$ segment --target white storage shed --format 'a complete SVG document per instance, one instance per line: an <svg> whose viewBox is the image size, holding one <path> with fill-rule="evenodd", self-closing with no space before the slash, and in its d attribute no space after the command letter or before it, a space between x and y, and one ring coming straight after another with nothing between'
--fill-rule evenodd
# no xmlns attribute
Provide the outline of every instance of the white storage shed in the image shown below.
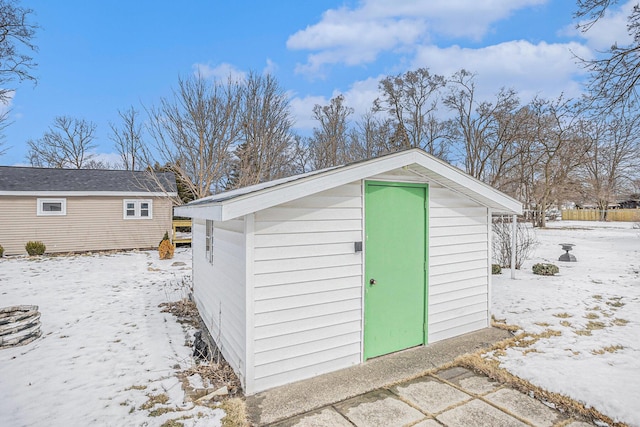
<svg viewBox="0 0 640 427"><path fill-rule="evenodd" d="M281 385L358 364L377 356L419 345L424 345L490 326L491 312L491 217L495 214L517 215L522 211L521 203L419 149L412 149L379 158L277 180L204 198L175 209L177 214L193 218L193 294L200 313L219 349L238 375L247 395Z"/></svg>

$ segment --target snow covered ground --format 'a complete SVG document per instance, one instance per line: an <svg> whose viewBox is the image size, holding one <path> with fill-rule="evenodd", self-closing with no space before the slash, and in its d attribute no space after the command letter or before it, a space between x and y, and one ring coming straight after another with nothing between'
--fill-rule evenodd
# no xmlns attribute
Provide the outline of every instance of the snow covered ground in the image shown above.
<svg viewBox="0 0 640 427"><path fill-rule="evenodd" d="M560 221L547 224L550 228L535 231L540 244L536 249L533 257L525 263L516 280L510 280L508 270L499 276L493 276L493 312L496 318L518 325L528 332L538 333L548 329L559 331L562 335L540 340L529 348L511 348L500 358L501 366L516 375L546 390L563 394L594 408L615 420L640 427L640 230L632 228L632 223L609 223ZM560 273L552 277L532 275L531 266L539 262L552 262L560 268ZM572 253L578 258L576 263L562 263L557 258L563 253L559 243L572 243L576 245Z"/></svg>
<svg viewBox="0 0 640 427"><path fill-rule="evenodd" d="M159 261L156 252L137 252L37 259L19 258L0 259L0 307L38 304L41 314L43 337L23 347L0 350L0 425L25 426L105 425L110 426L158 426L170 419L193 417L181 420L186 426L219 426L223 411L183 403L183 393L175 373L192 364L184 330L170 314L162 313L157 305L184 297L191 272L190 250L179 249L174 259ZM511 348L500 360L503 367L545 389L564 394L592 406L614 419L640 427L640 231L625 223L565 222L549 223L550 229L536 231L540 244L514 280L509 280L509 272L493 277L493 311L496 317L535 333L550 329L561 331L560 336L540 340L527 349ZM552 262L560 267L560 273L553 277L534 276L530 267L537 262ZM559 243L576 243L573 253L579 262L563 263L556 260L562 253ZM168 402L145 409L149 396L167 394ZM151 417L151 410L165 407L183 410Z"/></svg>
<svg viewBox="0 0 640 427"><path fill-rule="evenodd" d="M191 348L184 346L192 331L185 331L172 315L161 312L160 303L178 300L186 295L191 273L191 250L178 249L173 260L159 260L156 251L57 257L31 258L21 257L0 259L0 307L16 305L39 305L43 336L34 342L22 347L0 350L0 426L65 426L72 425L129 426L158 426L170 419L187 418L180 420L187 426L218 426L224 411L183 403L184 394L175 373L192 365ZM169 401L152 405L149 396L157 396L159 403L165 395ZM180 409L162 414L160 408Z"/></svg>

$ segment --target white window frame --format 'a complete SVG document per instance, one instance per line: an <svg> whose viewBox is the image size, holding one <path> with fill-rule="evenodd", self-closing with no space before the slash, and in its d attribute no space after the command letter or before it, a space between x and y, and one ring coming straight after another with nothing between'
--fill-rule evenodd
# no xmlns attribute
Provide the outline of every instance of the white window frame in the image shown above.
<svg viewBox="0 0 640 427"><path fill-rule="evenodd" d="M205 225L206 229L205 238L205 256L208 262L213 265L214 261L214 221L210 220L206 220L206 224Z"/></svg>
<svg viewBox="0 0 640 427"><path fill-rule="evenodd" d="M37 198L37 216L66 216L66 198ZM42 208L45 203L61 203L61 211L47 211Z"/></svg>
<svg viewBox="0 0 640 427"><path fill-rule="evenodd" d="M128 220L142 220L153 219L153 204L151 199L123 199L123 219ZM127 204L134 204L134 215L127 215ZM142 216L142 204L148 203L148 216Z"/></svg>

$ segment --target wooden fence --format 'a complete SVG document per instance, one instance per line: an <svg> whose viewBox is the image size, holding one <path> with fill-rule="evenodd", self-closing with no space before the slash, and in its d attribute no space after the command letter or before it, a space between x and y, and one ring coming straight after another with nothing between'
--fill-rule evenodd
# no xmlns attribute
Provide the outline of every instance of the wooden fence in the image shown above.
<svg viewBox="0 0 640 427"><path fill-rule="evenodd" d="M640 222L640 209L611 209L606 211L606 216L604 216L605 212L597 209L575 209L571 210L562 210L562 219L565 220L592 221L601 221L604 217L606 221Z"/></svg>
<svg viewBox="0 0 640 427"><path fill-rule="evenodd" d="M190 233L188 237L182 235L187 227L191 234L192 220L172 220L172 226L173 230L172 241L175 247L179 243L187 243L191 244L192 238ZM178 228L181 228L181 236L178 236Z"/></svg>

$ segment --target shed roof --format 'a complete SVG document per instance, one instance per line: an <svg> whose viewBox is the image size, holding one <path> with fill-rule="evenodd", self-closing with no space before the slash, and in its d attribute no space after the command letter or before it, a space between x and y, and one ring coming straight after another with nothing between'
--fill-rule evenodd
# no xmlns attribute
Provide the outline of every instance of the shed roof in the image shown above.
<svg viewBox="0 0 640 427"><path fill-rule="evenodd" d="M329 168L250 186L200 199L176 208L177 215L223 221L232 219L293 200L349 183L401 168L464 195L477 202L492 209L495 214L522 214L522 203L420 149L412 149L346 165Z"/></svg>
<svg viewBox="0 0 640 427"><path fill-rule="evenodd" d="M164 195L177 195L177 189L175 177L172 172L163 172L155 173L157 180L149 172L143 171L109 170L97 169L66 169L0 166L0 195L39 194L96 193L104 195L108 193L126 193Z"/></svg>

